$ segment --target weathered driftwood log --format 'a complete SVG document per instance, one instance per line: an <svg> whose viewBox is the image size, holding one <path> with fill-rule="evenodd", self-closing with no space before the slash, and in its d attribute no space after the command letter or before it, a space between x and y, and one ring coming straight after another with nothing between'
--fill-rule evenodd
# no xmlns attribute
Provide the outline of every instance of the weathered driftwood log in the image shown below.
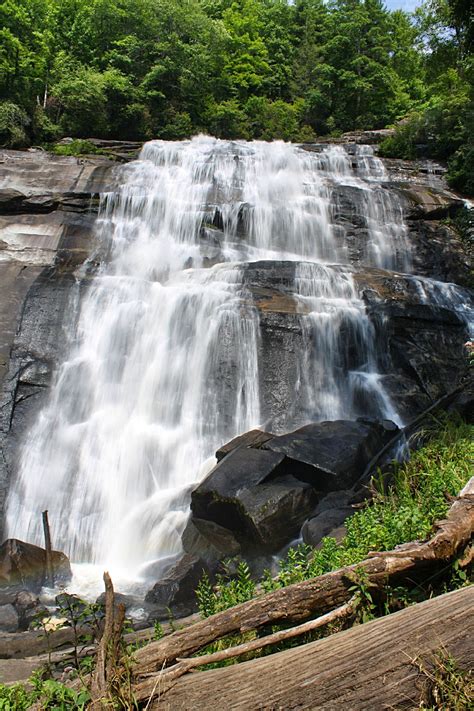
<svg viewBox="0 0 474 711"><path fill-rule="evenodd" d="M47 653L48 649L48 643L51 650L55 650L67 645L69 648L74 642L74 630L70 627L66 627L52 632L47 636L42 630L28 631L30 632L6 633L0 635L0 659L16 659L35 656ZM92 631L90 627L81 627L78 634L91 634Z"/></svg>
<svg viewBox="0 0 474 711"><path fill-rule="evenodd" d="M442 567L468 546L474 529L474 476L452 504L446 519L438 523L433 537L426 542L413 542L399 547L394 551L375 553L361 563L343 568L325 575L280 589L216 614L189 627L174 633L137 651L134 673L135 678L158 671L175 662L177 658L189 656L210 643L225 636L257 629L269 625L298 623L347 603L351 594L349 590L358 571L362 571L372 586L382 587L387 584L399 584Z"/></svg>
<svg viewBox="0 0 474 711"><path fill-rule="evenodd" d="M161 695L174 685L181 676L191 670L204 665L213 664L231 659L285 641L301 636L327 625L351 616L354 612L354 597L348 603L314 620L308 621L290 629L281 630L263 637L232 647L227 648L211 654L179 660L178 663L158 674L153 675L134 687L133 695L136 702L142 702L148 700L154 696L158 688Z"/></svg>
<svg viewBox="0 0 474 711"><path fill-rule="evenodd" d="M441 650L453 656L462 669L472 668L474 660L474 585L426 601L393 614L310 643L265 657L224 668L185 675L161 699L158 693L147 709L154 709L226 709L251 711L273 709L309 709L316 710L417 708L421 692L428 679L420 672L419 663L428 668L435 654Z"/></svg>

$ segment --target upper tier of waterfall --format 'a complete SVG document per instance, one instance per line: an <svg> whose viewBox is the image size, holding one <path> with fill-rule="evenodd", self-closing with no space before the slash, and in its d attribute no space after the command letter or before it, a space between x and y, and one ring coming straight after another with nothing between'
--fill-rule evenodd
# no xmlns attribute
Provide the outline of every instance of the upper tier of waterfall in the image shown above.
<svg viewBox="0 0 474 711"><path fill-rule="evenodd" d="M59 369L49 398L26 438L8 500L8 535L41 542L39 512L47 508L54 523L55 545L69 554L74 561L99 563L135 574L145 563L178 553L188 509L190 488L211 467L216 447L241 432L262 425L286 430L309 421L356 417L364 414L401 421L383 386L374 331L348 265L353 259L353 223L358 225L357 263L403 271L410 270L410 252L400 202L395 192L388 190L383 165L366 146L349 151L339 146L326 146L316 151L281 142L231 142L201 136L189 141L170 143L156 140L145 145L139 159L123 168L123 184L117 193L104 195L97 224L97 249L87 269L98 263L91 285L77 283L84 292L77 320L71 315L72 344L68 357ZM260 317L246 277L249 261L295 262L291 291L305 346L294 346L295 390L287 419L272 421L261 399L266 365L260 357Z"/></svg>

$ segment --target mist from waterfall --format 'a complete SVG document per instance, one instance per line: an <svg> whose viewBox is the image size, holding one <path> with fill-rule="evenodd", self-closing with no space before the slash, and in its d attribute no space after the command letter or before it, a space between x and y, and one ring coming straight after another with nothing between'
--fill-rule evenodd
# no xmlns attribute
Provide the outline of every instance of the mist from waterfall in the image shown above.
<svg viewBox="0 0 474 711"><path fill-rule="evenodd" d="M296 260L294 292L307 347L296 353L299 413L294 422L356 417L363 403L371 403L371 415L398 419L378 374L373 330L349 270L336 264L349 264L350 236L338 217L338 186L348 186L356 196L357 210L366 235L359 261L373 266L406 270L410 261L400 203L384 186L384 167L366 146L350 154L342 147L328 146L315 153L284 142L230 142L204 137L182 142L153 141L144 146L139 160L123 168L123 184L117 193L103 196L96 230L98 245L89 265L100 262L83 297L72 350L57 374L49 398L23 444L18 468L8 499L7 534L41 544L41 511L48 508L54 528L55 547L68 553L73 561L106 565L134 577L150 561L164 559L181 551L180 537L187 518L190 488L212 467L215 448L236 435L261 425L260 384L264 365L258 362L259 316L243 277L246 262L261 260Z"/></svg>

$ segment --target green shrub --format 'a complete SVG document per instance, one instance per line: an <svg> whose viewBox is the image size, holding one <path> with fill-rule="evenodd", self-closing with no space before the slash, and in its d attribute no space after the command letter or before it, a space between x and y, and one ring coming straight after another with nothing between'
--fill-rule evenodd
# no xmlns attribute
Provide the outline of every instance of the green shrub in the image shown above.
<svg viewBox="0 0 474 711"><path fill-rule="evenodd" d="M25 112L21 107L14 103L9 101L2 101L0 104L0 145L12 148L22 148L28 145L29 141L26 130L30 123L30 120Z"/></svg>
<svg viewBox="0 0 474 711"><path fill-rule="evenodd" d="M0 711L25 711L38 701L41 709L55 711L85 711L90 701L90 694L85 690L77 691L51 679L43 681L39 674L34 674L31 679L31 690L20 684L15 684L11 686L0 684Z"/></svg>
<svg viewBox="0 0 474 711"><path fill-rule="evenodd" d="M255 593L255 584L251 577L249 567L245 561L240 561L237 565L235 573L231 572L231 561L223 562L224 574L217 574L216 583L213 587L208 576L204 575L200 582L196 591L200 613L202 617L207 617L215 613L251 599Z"/></svg>
<svg viewBox="0 0 474 711"><path fill-rule="evenodd" d="M80 139L76 139L69 143L54 144L51 148L52 152L57 155L68 156L91 155L100 153L100 152L91 141Z"/></svg>

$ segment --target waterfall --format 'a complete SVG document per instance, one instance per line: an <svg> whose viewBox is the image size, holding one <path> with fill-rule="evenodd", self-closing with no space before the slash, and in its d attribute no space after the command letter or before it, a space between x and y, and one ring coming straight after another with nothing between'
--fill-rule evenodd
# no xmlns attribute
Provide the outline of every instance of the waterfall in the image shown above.
<svg viewBox="0 0 474 711"><path fill-rule="evenodd" d="M181 142L152 141L144 146L139 160L123 168L123 184L117 193L103 196L96 230L97 250L86 269L99 262L91 278L83 278L84 295L69 356L58 371L47 402L22 445L19 464L8 499L7 527L9 535L40 543L39 512L49 509L57 548L66 551L75 562L94 563L124 570L132 578L148 561L161 560L180 552L180 536L187 518L190 488L211 468L216 447L243 431L262 425L260 385L265 365L259 362L260 317L244 280L245 263L261 260L296 261L293 289L306 346L296 354L298 412L290 426L313 420L357 417L370 401L372 414L398 419L379 379L373 330L348 268L351 250L351 229L341 212L344 194L353 195L364 243L358 256L360 263L407 270L410 260L400 203L384 186L385 175L382 163L365 147L351 153L335 145L314 152L284 142L229 142L206 137Z"/></svg>

